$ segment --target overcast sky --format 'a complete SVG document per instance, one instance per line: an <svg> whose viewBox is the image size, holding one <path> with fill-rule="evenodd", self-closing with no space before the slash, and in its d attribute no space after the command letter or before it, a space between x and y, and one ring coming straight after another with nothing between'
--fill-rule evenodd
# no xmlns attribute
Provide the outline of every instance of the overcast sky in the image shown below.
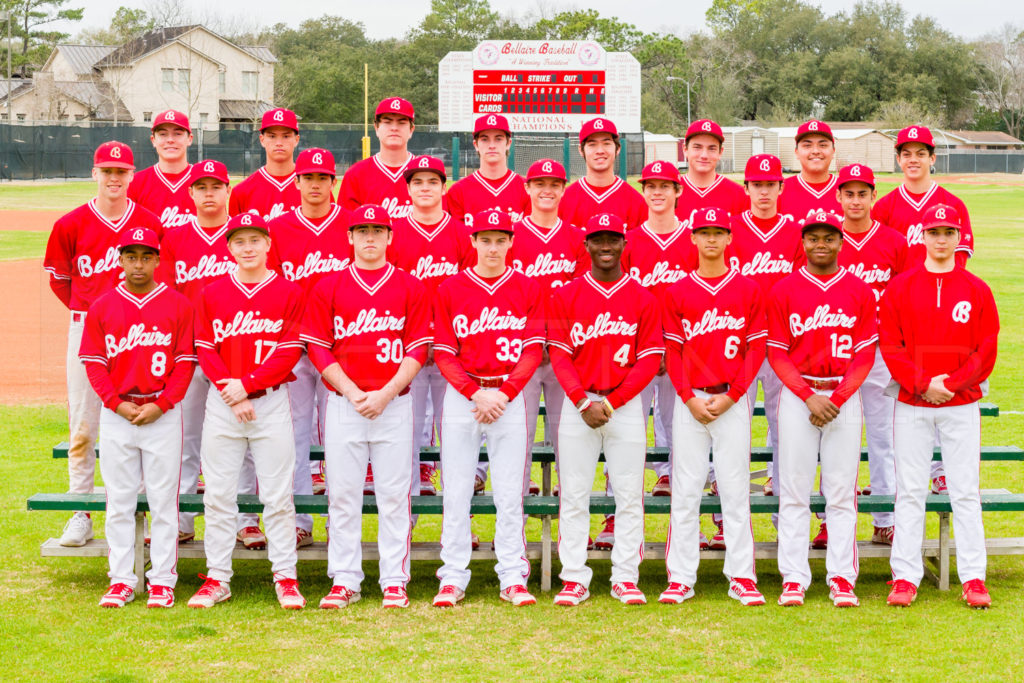
<svg viewBox="0 0 1024 683"><path fill-rule="evenodd" d="M247 0L243 3L225 3L215 10L222 18L231 19L230 8L244 5L246 11L237 15L246 26L269 25L281 22L294 26L306 19L333 13L363 23L372 38L398 37L419 22L429 10L430 0L388 0L382 3L345 0L336 3L308 0ZM687 33L704 28L704 16L712 0L644 0L628 4L620 0L589 0L585 3L571 0L490 0L491 7L502 13L549 15L568 8L595 8L604 16L616 16L637 25L641 30ZM925 14L934 17L943 27L965 38L975 38L999 28L1006 22L1024 26L1024 4L1019 0L901 0L909 15ZM121 5L145 9L147 0L72 0L68 6L85 8L84 20L80 24L64 29L74 33L84 27L100 27L108 25L114 8ZM834 0L817 0L817 4L829 15L849 8L853 3ZM214 3L182 0L180 4L189 7L201 18Z"/></svg>

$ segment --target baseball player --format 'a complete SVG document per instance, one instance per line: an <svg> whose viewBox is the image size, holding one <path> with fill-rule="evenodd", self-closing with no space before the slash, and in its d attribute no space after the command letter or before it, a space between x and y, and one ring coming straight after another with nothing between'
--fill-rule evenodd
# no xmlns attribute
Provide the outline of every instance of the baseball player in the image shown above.
<svg viewBox="0 0 1024 683"><path fill-rule="evenodd" d="M330 151L320 148L309 148L300 153L296 161L295 180L301 199L300 206L267 223L272 240L267 266L299 286L306 301L319 280L348 266L350 262L347 243L348 212L332 202L332 192L336 176L335 160ZM292 372L296 378L288 387L296 450L295 495L310 495L314 493L314 475L320 482L319 492L323 492L323 480L318 462L312 466L309 457L311 443L320 443L327 400L327 390L320 380L320 374L304 352ZM311 515L297 514L296 547L309 546L313 541Z"/></svg>
<svg viewBox="0 0 1024 683"><path fill-rule="evenodd" d="M263 217L246 213L230 219L225 236L239 270L206 286L197 309L196 345L202 370L211 382L201 446L201 462L206 481L204 500L206 531L205 546L208 574L203 585L189 601L189 607L208 608L229 598L239 475L246 450L251 450L254 461L277 597L284 609L301 609L305 604L296 582L295 506L292 498L295 446L286 383L295 379L291 371L301 355L303 346L299 338L303 301L299 288L266 267L271 242Z"/></svg>
<svg viewBox="0 0 1024 683"><path fill-rule="evenodd" d="M445 195L447 210L457 219L471 227L473 215L483 210L494 208L509 214L515 223L529 213L530 199L524 187L524 178L508 168L508 155L511 148L512 133L507 118L499 114L489 114L477 118L474 127L473 144L480 158L480 168L472 174L454 183Z"/></svg>
<svg viewBox="0 0 1024 683"><path fill-rule="evenodd" d="M666 364L676 395L673 417L672 508L665 555L669 584L658 602L677 605L693 596L699 561L699 507L708 469L708 458L713 449L718 489L722 502L726 559L723 571L730 581L728 595L744 605L762 605L766 601L757 588L749 500L751 397L747 390L763 362L767 334L763 292L757 283L729 267L724 255L731 236L729 216L723 209L707 208L694 214L690 237L698 252L699 267L686 278L669 287L663 296Z"/></svg>
<svg viewBox="0 0 1024 683"><path fill-rule="evenodd" d="M713 207L724 209L732 215L740 214L748 205L741 186L717 172L717 166L724 149L724 135L720 126L712 120L702 119L693 122L688 128L684 140L684 149L687 162L687 172L682 177L682 192L676 206L676 214L688 227L694 213L702 208Z"/></svg>
<svg viewBox="0 0 1024 683"><path fill-rule="evenodd" d="M153 120L150 138L158 157L156 164L135 174L129 187L128 197L158 216L165 230L184 225L191 221L197 210L189 190L190 180L190 165L187 160L187 152L193 140L189 122L185 114L172 110L159 113Z"/></svg>
<svg viewBox="0 0 1024 683"><path fill-rule="evenodd" d="M382 205L389 213L392 219L408 217L413 210L407 185L402 175L414 157L407 149L415 128L415 113L411 102L399 97L390 97L381 101L376 108L374 118L374 129L380 144L380 151L376 154L353 164L344 174L339 192L338 203L347 210L353 210L364 204Z"/></svg>
<svg viewBox="0 0 1024 683"><path fill-rule="evenodd" d="M767 355L772 366L784 385L778 404L778 494L780 498L778 521L778 562L784 588L777 603L784 606L802 605L811 577L808 559L809 499L813 489L819 455L821 463L821 490L825 497L829 536L826 559L827 580L832 601L836 607L854 607L860 603L853 590L858 575L856 490L862 427L860 388L874 360L877 331L875 295L867 284L837 264L843 236L841 219L833 213L820 212L809 217L801 227L807 263L774 286L769 297Z"/></svg>
<svg viewBox="0 0 1024 683"><path fill-rule="evenodd" d="M643 546L643 479L646 450L646 418L638 396L657 374L664 351L660 307L654 296L622 271L620 264L627 226L619 216L598 213L586 225L586 245L592 261L592 271L557 289L551 300L548 343L553 368L566 394L558 432L560 492L559 554L563 587L554 600L557 605L574 606L587 599L592 572L586 565L590 498L598 456L603 451L610 468L608 474L615 491L616 541L612 550L611 595L625 604L642 604L647 601L637 585Z"/></svg>
<svg viewBox="0 0 1024 683"><path fill-rule="evenodd" d="M921 229L926 253L925 261L892 280L881 302L880 342L884 359L899 388L893 415L897 493L891 567L894 581L887 604L907 607L914 600L923 572L921 551L928 472L935 432L939 432L942 458L946 468L956 542L958 575L963 584L962 598L970 607L987 608L992 602L984 582L987 560L979 491L980 417L978 402L987 391L987 380L996 362L999 319L991 288L957 262L960 218L954 207L936 205L925 212Z"/></svg>
<svg viewBox="0 0 1024 683"><path fill-rule="evenodd" d="M148 607L166 608L173 607L177 554L177 503L182 447L182 414L177 405L185 395L196 361L193 342L193 309L187 299L153 277L159 262L159 237L147 228L128 228L120 236L119 253L125 280L91 304L79 353L91 385L102 402L100 445L103 455L101 467L107 501L105 530L108 546L110 588L100 601L102 607L122 607L133 600L137 585L134 564L136 497L144 481L150 512L152 516Z"/></svg>
<svg viewBox="0 0 1024 683"><path fill-rule="evenodd" d="M295 113L287 109L277 108L266 111L261 118L259 141L265 152L266 164L237 185L231 193L230 214L234 216L248 212L262 216L267 222L297 207L300 203L300 194L295 182L295 151L300 142L299 129Z"/></svg>
<svg viewBox="0 0 1024 683"><path fill-rule="evenodd" d="M582 226L594 215L600 213L611 213L624 219L629 230L638 225L647 217L646 206L641 195L623 179L615 175L615 165L621 145L616 127L609 118L596 118L582 124L579 136L579 146L586 168L585 175L567 187L559 207L559 217L571 225Z"/></svg>
<svg viewBox="0 0 1024 683"><path fill-rule="evenodd" d="M380 580L384 607L408 607L409 601L405 587L410 577L410 543L412 524L409 497L414 468L412 408L408 385L425 360L430 339L430 307L422 282L386 261L386 250L392 235L389 216L383 207L368 205L355 210L348 236L354 248L354 265L321 279L310 294L302 338L307 342L310 359L331 389L327 407L325 453L329 503L328 575L334 583L331 590L320 602L321 609L343 608L361 599L362 565L362 481L369 462L376 466L375 495L378 508L378 545L380 552Z"/></svg>
<svg viewBox="0 0 1024 683"><path fill-rule="evenodd" d="M795 155L800 165L800 173L785 180L783 191L778 200L779 212L796 221L801 221L809 215L821 211L839 213L840 205L836 198L837 178L828 172L835 154L835 145L832 131L825 122L810 119L799 127L795 136Z"/></svg>
<svg viewBox="0 0 1024 683"><path fill-rule="evenodd" d="M838 264L868 284L879 301L891 279L904 270L907 253L906 241L899 233L871 218L871 206L876 196L874 175L870 168L861 164L851 164L840 169L837 180L837 195L843 217L843 244ZM884 393L892 379L878 349L871 371L861 387L861 392L869 458L870 483L863 493L879 495L895 495L895 471L893 449L893 421L894 399ZM877 512L872 514L874 524L872 542L891 546L893 534L893 513Z"/></svg>
<svg viewBox="0 0 1024 683"><path fill-rule="evenodd" d="M50 287L59 299L70 311L67 358L67 377L70 441L68 456L69 493L90 493L94 491L95 445L102 404L90 384L84 367L78 356L88 308L98 297L118 284L123 272L119 265L118 247L122 232L129 228L149 228L160 237L164 231L157 217L128 198L127 191L133 176L134 164L131 148L123 143L112 141L99 145L94 155L92 178L97 184L97 196L57 220L49 236L43 265L49 276ZM75 512L64 528L60 540L62 546L82 546L93 537L92 519L87 512Z"/></svg>
<svg viewBox="0 0 1024 683"><path fill-rule="evenodd" d="M480 445L485 437L492 471L493 496L496 512L494 544L501 599L520 607L537 602L525 587L531 567L527 559L522 496L530 476L527 466L526 411L520 393L540 363L545 337L539 284L505 264L513 239L513 226L509 215L498 210L486 210L474 215L471 240L478 257L476 265L443 282L438 289L434 305L435 361L452 390L445 393L442 423L441 458L444 513L441 538L440 588L432 603L438 607L452 607L466 596L472 547L470 509Z"/></svg>

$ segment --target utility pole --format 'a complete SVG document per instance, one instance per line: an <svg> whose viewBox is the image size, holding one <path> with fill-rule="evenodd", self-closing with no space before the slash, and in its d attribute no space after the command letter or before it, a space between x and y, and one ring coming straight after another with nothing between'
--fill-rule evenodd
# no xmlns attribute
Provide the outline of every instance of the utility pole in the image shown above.
<svg viewBox="0 0 1024 683"><path fill-rule="evenodd" d="M665 78L668 81L681 81L687 84L687 128L689 128L691 121L691 104L690 95L692 84L692 82L680 77L669 76Z"/></svg>

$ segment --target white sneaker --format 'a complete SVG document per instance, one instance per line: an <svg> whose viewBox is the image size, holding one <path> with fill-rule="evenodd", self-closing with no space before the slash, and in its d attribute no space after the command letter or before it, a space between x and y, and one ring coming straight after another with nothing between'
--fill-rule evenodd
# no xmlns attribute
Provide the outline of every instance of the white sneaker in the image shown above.
<svg viewBox="0 0 1024 683"><path fill-rule="evenodd" d="M637 605L646 604L646 598L634 582L619 582L613 584L611 588L611 595L624 604L629 605Z"/></svg>
<svg viewBox="0 0 1024 683"><path fill-rule="evenodd" d="M320 600L319 607L322 609L335 609L344 608L361 600L361 593L353 591L346 587L338 585L332 587L331 591L324 597Z"/></svg>
<svg viewBox="0 0 1024 683"><path fill-rule="evenodd" d="M224 601L230 599L231 594L228 582L222 582L200 575L200 577L205 579L204 583L196 593L190 599L187 604L190 608L200 609L211 608L216 604Z"/></svg>
<svg viewBox="0 0 1024 683"><path fill-rule="evenodd" d="M85 545L89 539L94 538L93 526L91 518L84 512L75 512L65 525L59 543L61 546L72 547L80 547Z"/></svg>
<svg viewBox="0 0 1024 683"><path fill-rule="evenodd" d="M279 603L283 609L290 610L298 610L306 606L306 601L299 591L297 585L297 580L293 578L283 578L275 581L275 590Z"/></svg>

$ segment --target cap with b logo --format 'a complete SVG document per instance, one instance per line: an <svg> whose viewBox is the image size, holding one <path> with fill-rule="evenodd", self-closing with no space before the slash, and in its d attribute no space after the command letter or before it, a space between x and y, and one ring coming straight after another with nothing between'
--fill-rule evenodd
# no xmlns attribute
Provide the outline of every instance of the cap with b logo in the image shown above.
<svg viewBox="0 0 1024 683"><path fill-rule="evenodd" d="M585 228L585 237L589 237L595 234L603 232L609 232L618 235L624 236L626 232L626 226L624 221L617 215L610 213L603 213L592 216L587 222Z"/></svg>
<svg viewBox="0 0 1024 683"><path fill-rule="evenodd" d="M108 141L100 145L96 150L94 156L94 167L101 168L119 168L131 170L135 168L133 154L131 149L127 144L116 141Z"/></svg>
<svg viewBox="0 0 1024 683"><path fill-rule="evenodd" d="M692 123L688 128L684 139L684 143L694 136L699 135L710 135L718 139L720 144L724 142L724 134L721 127L715 122L709 119L700 119Z"/></svg>
<svg viewBox="0 0 1024 683"><path fill-rule="evenodd" d="M609 133L614 139L618 139L619 135L616 126L610 119L604 118L595 118L584 123L581 128L579 136L579 141L581 145L591 136L598 133Z"/></svg>
<svg viewBox="0 0 1024 683"><path fill-rule="evenodd" d="M567 175L564 166L560 163L551 159L541 159L531 164L527 172L526 181L543 178L552 178L567 181Z"/></svg>
<svg viewBox="0 0 1024 683"><path fill-rule="evenodd" d="M260 130L261 133L270 127L279 126L288 128L298 133L299 131L296 114L292 110L281 108L277 108L266 111L262 116Z"/></svg>
<svg viewBox="0 0 1024 683"><path fill-rule="evenodd" d="M429 172L437 174L444 183L447 179L444 162L440 159L432 156L422 155L413 158L406 167L403 172L403 176L408 184L412 176L420 172Z"/></svg>
<svg viewBox="0 0 1024 683"><path fill-rule="evenodd" d="M414 121L415 117L414 109L411 103L407 100L400 97L391 97L383 100L377 105L374 116L375 120L379 119L382 115L391 114L404 116Z"/></svg>
<svg viewBox="0 0 1024 683"><path fill-rule="evenodd" d="M228 172L224 164L215 160L204 160L196 163L192 165L189 178L189 185L194 184L200 180L206 178L212 178L225 184L229 184Z"/></svg>
<svg viewBox="0 0 1024 683"><path fill-rule="evenodd" d="M506 135L511 136L512 134L507 118L499 114L487 114L476 119L473 134L474 138L482 132L488 130L497 130L505 133Z"/></svg>
<svg viewBox="0 0 1024 683"><path fill-rule="evenodd" d="M783 182L783 177L782 164L780 158L774 155L768 154L758 154L752 156L747 160L745 168L744 177L744 182Z"/></svg>
<svg viewBox="0 0 1024 683"><path fill-rule="evenodd" d="M191 132L190 125L187 116L181 112L173 110L169 110L157 114L152 123L151 130L155 130L160 126L166 124L172 125L183 129L187 131Z"/></svg>
<svg viewBox="0 0 1024 683"><path fill-rule="evenodd" d="M298 175L317 173L327 174L333 177L337 175L336 170L335 160L331 152L322 148L310 148L302 151L296 159L295 172Z"/></svg>
<svg viewBox="0 0 1024 683"><path fill-rule="evenodd" d="M857 181L864 183L874 188L875 184L874 174L871 168L863 164L857 163L853 163L841 168L838 175L837 187L842 187L845 183Z"/></svg>
<svg viewBox="0 0 1024 683"><path fill-rule="evenodd" d="M731 232L730 220L730 216L729 212L718 207L706 207L695 212L692 219L691 226L691 231L695 232L701 229L715 227Z"/></svg>
<svg viewBox="0 0 1024 683"><path fill-rule="evenodd" d="M810 135L820 135L834 142L834 137L831 128L824 122L817 120L810 120L799 126L794 140L798 142L803 138Z"/></svg>
<svg viewBox="0 0 1024 683"><path fill-rule="evenodd" d="M233 234L238 231L247 229L256 230L269 236L269 230L265 221L262 216L252 213L244 213L230 218L227 224L226 239L230 240Z"/></svg>
<svg viewBox="0 0 1024 683"><path fill-rule="evenodd" d="M511 217L505 212L495 209L487 209L473 215L471 234L475 234L487 231L498 231L505 232L512 235L514 231Z"/></svg>
<svg viewBox="0 0 1024 683"><path fill-rule="evenodd" d="M119 241L119 252L130 246L142 246L158 252L160 243L157 235L152 229L140 227L125 230Z"/></svg>
<svg viewBox="0 0 1024 683"><path fill-rule="evenodd" d="M801 224L801 234L815 227L823 227L830 228L842 234L843 219L832 211L817 211L807 216Z"/></svg>
<svg viewBox="0 0 1024 683"><path fill-rule="evenodd" d="M942 204L938 204L931 207L924 213L922 226L922 230L926 230L944 227L950 227L960 230L962 229L960 216L954 208L948 205Z"/></svg>
<svg viewBox="0 0 1024 683"><path fill-rule="evenodd" d="M641 183L652 180L663 180L675 183L680 185L681 179L674 163L663 161L655 161L643 167L640 181Z"/></svg>
<svg viewBox="0 0 1024 683"><path fill-rule="evenodd" d="M934 141L930 129L924 126L910 126L899 131L895 147L898 151L905 143L915 142L923 144L930 149L934 150Z"/></svg>
<svg viewBox="0 0 1024 683"><path fill-rule="evenodd" d="M392 229L391 219L386 209L378 205L370 204L365 204L352 211L350 217L349 230L359 227L368 226L378 226Z"/></svg>

